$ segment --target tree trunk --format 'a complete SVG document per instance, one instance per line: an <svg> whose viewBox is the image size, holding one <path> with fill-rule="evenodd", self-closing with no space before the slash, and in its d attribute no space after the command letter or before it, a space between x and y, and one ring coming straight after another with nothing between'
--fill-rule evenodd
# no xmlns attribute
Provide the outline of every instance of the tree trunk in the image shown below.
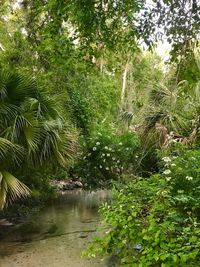
<svg viewBox="0 0 200 267"><path fill-rule="evenodd" d="M126 91L127 81L127 76L129 65L127 61L126 64L124 66L122 76L122 83L121 98L121 110L123 110L124 104L125 95Z"/></svg>

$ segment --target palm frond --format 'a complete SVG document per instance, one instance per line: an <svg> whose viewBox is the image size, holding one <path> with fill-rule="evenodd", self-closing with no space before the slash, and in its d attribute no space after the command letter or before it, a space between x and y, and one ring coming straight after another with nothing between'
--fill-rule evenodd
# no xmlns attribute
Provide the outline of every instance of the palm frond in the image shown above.
<svg viewBox="0 0 200 267"><path fill-rule="evenodd" d="M26 78L21 75L17 74L11 74L8 79L6 85L8 99L14 103L20 103L24 101L27 97L35 97L37 96L38 88L34 80L30 78Z"/></svg>
<svg viewBox="0 0 200 267"><path fill-rule="evenodd" d="M6 85L7 81L9 78L10 74L8 72L2 71L1 70L0 77L0 99L2 100L6 99L7 95L7 89Z"/></svg>
<svg viewBox="0 0 200 267"><path fill-rule="evenodd" d="M2 128L5 129L8 125L9 127L10 122L14 120L17 115L18 113L19 115L19 107L16 106L12 104L0 101L0 123Z"/></svg>
<svg viewBox="0 0 200 267"><path fill-rule="evenodd" d="M29 188L10 173L4 170L1 170L0 173L0 209L3 209L6 203L11 203L17 199L20 198L24 198L30 195L30 191L31 192Z"/></svg>
<svg viewBox="0 0 200 267"><path fill-rule="evenodd" d="M49 120L51 121L46 121L42 126L41 124L40 133L40 145L37 147L39 148L36 154L31 156L35 157L34 158L34 162L38 162L41 164L45 161L53 157L54 158L63 166L66 166L67 162L73 158L78 148L77 143L77 136L76 131L75 131L66 124L65 124L59 120Z"/></svg>
<svg viewBox="0 0 200 267"><path fill-rule="evenodd" d="M0 137L0 161L2 162L9 161L7 160L11 161L11 159L14 159L15 162L18 163L20 162L20 158L21 158L24 152L24 149L20 146L9 141L9 140Z"/></svg>
<svg viewBox="0 0 200 267"><path fill-rule="evenodd" d="M77 147L76 141L76 137L66 124L61 114L62 107L57 105L56 97L49 96L43 88L38 88L36 81L18 74L6 72L0 70L0 171L0 198L0 206L2 207L7 200L12 201L19 197L27 196L28 192L28 188L6 170L12 170L19 166L28 162L34 166L37 164L42 164L46 161L51 159L56 161L62 165L66 165L69 160L73 158Z"/></svg>
<svg viewBox="0 0 200 267"><path fill-rule="evenodd" d="M37 151L40 143L40 130L38 126L28 124L24 128L23 126L23 131L26 141L28 149L29 154L33 152L34 154Z"/></svg>
<svg viewBox="0 0 200 267"><path fill-rule="evenodd" d="M151 110L150 112L149 110L145 118L145 124L146 124L148 128L150 128L154 127L156 123L161 121L162 120L163 120L168 116L166 112L164 112L161 110L159 111L155 110Z"/></svg>
<svg viewBox="0 0 200 267"><path fill-rule="evenodd" d="M127 111L125 111L121 113L120 116L121 120L128 121L129 122L130 120L131 122L134 116L133 112Z"/></svg>

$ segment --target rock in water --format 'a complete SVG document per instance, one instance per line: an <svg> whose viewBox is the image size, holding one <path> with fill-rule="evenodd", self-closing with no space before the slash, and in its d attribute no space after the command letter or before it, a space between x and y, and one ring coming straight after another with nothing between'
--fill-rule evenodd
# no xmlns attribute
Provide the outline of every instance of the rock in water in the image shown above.
<svg viewBox="0 0 200 267"><path fill-rule="evenodd" d="M74 184L76 188L82 188L83 186L83 184L79 181L75 181Z"/></svg>
<svg viewBox="0 0 200 267"><path fill-rule="evenodd" d="M0 222L0 226L11 226L14 224L12 223L11 223L5 219L1 219Z"/></svg>
<svg viewBox="0 0 200 267"><path fill-rule="evenodd" d="M81 238L87 238L89 236L85 233L80 233L78 237Z"/></svg>

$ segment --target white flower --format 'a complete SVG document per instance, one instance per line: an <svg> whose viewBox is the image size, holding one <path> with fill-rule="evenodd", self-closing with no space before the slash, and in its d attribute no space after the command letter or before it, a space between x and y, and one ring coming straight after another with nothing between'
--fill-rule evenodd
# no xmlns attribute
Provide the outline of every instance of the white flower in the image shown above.
<svg viewBox="0 0 200 267"><path fill-rule="evenodd" d="M129 149L130 148L126 148L127 152Z"/></svg>
<svg viewBox="0 0 200 267"><path fill-rule="evenodd" d="M108 149L108 146L103 147L106 149Z"/></svg>
<svg viewBox="0 0 200 267"><path fill-rule="evenodd" d="M97 147L99 144L100 146L100 142L96 142Z"/></svg>
<svg viewBox="0 0 200 267"><path fill-rule="evenodd" d="M119 145L122 145L122 142L120 142Z"/></svg>
<svg viewBox="0 0 200 267"><path fill-rule="evenodd" d="M117 163L120 163L120 160L117 160Z"/></svg>
<svg viewBox="0 0 200 267"><path fill-rule="evenodd" d="M171 159L168 157L164 157L161 159L165 162L171 162Z"/></svg>
<svg viewBox="0 0 200 267"><path fill-rule="evenodd" d="M98 149L95 147L93 147L93 151L96 151Z"/></svg>
<svg viewBox="0 0 200 267"><path fill-rule="evenodd" d="M104 160L103 158L103 162L106 162L105 158Z"/></svg>
<svg viewBox="0 0 200 267"><path fill-rule="evenodd" d="M109 167L104 168L107 170L109 170Z"/></svg>
<svg viewBox="0 0 200 267"><path fill-rule="evenodd" d="M112 160L115 160L117 158L113 157L112 156Z"/></svg>
<svg viewBox="0 0 200 267"><path fill-rule="evenodd" d="M108 152L107 157L110 157L110 154Z"/></svg>
<svg viewBox="0 0 200 267"><path fill-rule="evenodd" d="M136 155L135 158L138 158L138 155Z"/></svg>
<svg viewBox="0 0 200 267"><path fill-rule="evenodd" d="M166 177L166 181L170 181L171 179L171 177Z"/></svg>
<svg viewBox="0 0 200 267"><path fill-rule="evenodd" d="M163 174L167 174L166 175L171 173L171 170L168 169L164 171Z"/></svg>
<svg viewBox="0 0 200 267"><path fill-rule="evenodd" d="M86 156L84 156L83 159L84 161L86 158Z"/></svg>
<svg viewBox="0 0 200 267"><path fill-rule="evenodd" d="M171 164L172 167L177 165L174 163Z"/></svg>
<svg viewBox="0 0 200 267"><path fill-rule="evenodd" d="M100 164L99 166L100 170L102 167Z"/></svg>
<svg viewBox="0 0 200 267"><path fill-rule="evenodd" d="M105 155L103 152L102 156L104 157Z"/></svg>
<svg viewBox="0 0 200 267"><path fill-rule="evenodd" d="M189 176L186 176L186 180L191 181L189 180L193 180L193 177Z"/></svg>
<svg viewBox="0 0 200 267"><path fill-rule="evenodd" d="M92 153L88 153L88 156L92 155L90 154Z"/></svg>

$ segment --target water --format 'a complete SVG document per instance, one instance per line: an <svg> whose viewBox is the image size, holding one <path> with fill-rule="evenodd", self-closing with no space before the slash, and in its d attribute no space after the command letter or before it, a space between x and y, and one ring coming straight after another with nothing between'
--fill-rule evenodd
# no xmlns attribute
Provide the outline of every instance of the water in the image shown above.
<svg viewBox="0 0 200 267"><path fill-rule="evenodd" d="M94 236L98 234L98 228L100 224L97 209L100 202L104 201L107 196L105 191L90 192L78 191L67 192L67 193L41 210L38 214L33 216L26 223L14 227L10 232L0 243L0 267L84 267L105 267L109 265L106 259L97 258L91 259L81 257L82 252L92 238Z"/></svg>

